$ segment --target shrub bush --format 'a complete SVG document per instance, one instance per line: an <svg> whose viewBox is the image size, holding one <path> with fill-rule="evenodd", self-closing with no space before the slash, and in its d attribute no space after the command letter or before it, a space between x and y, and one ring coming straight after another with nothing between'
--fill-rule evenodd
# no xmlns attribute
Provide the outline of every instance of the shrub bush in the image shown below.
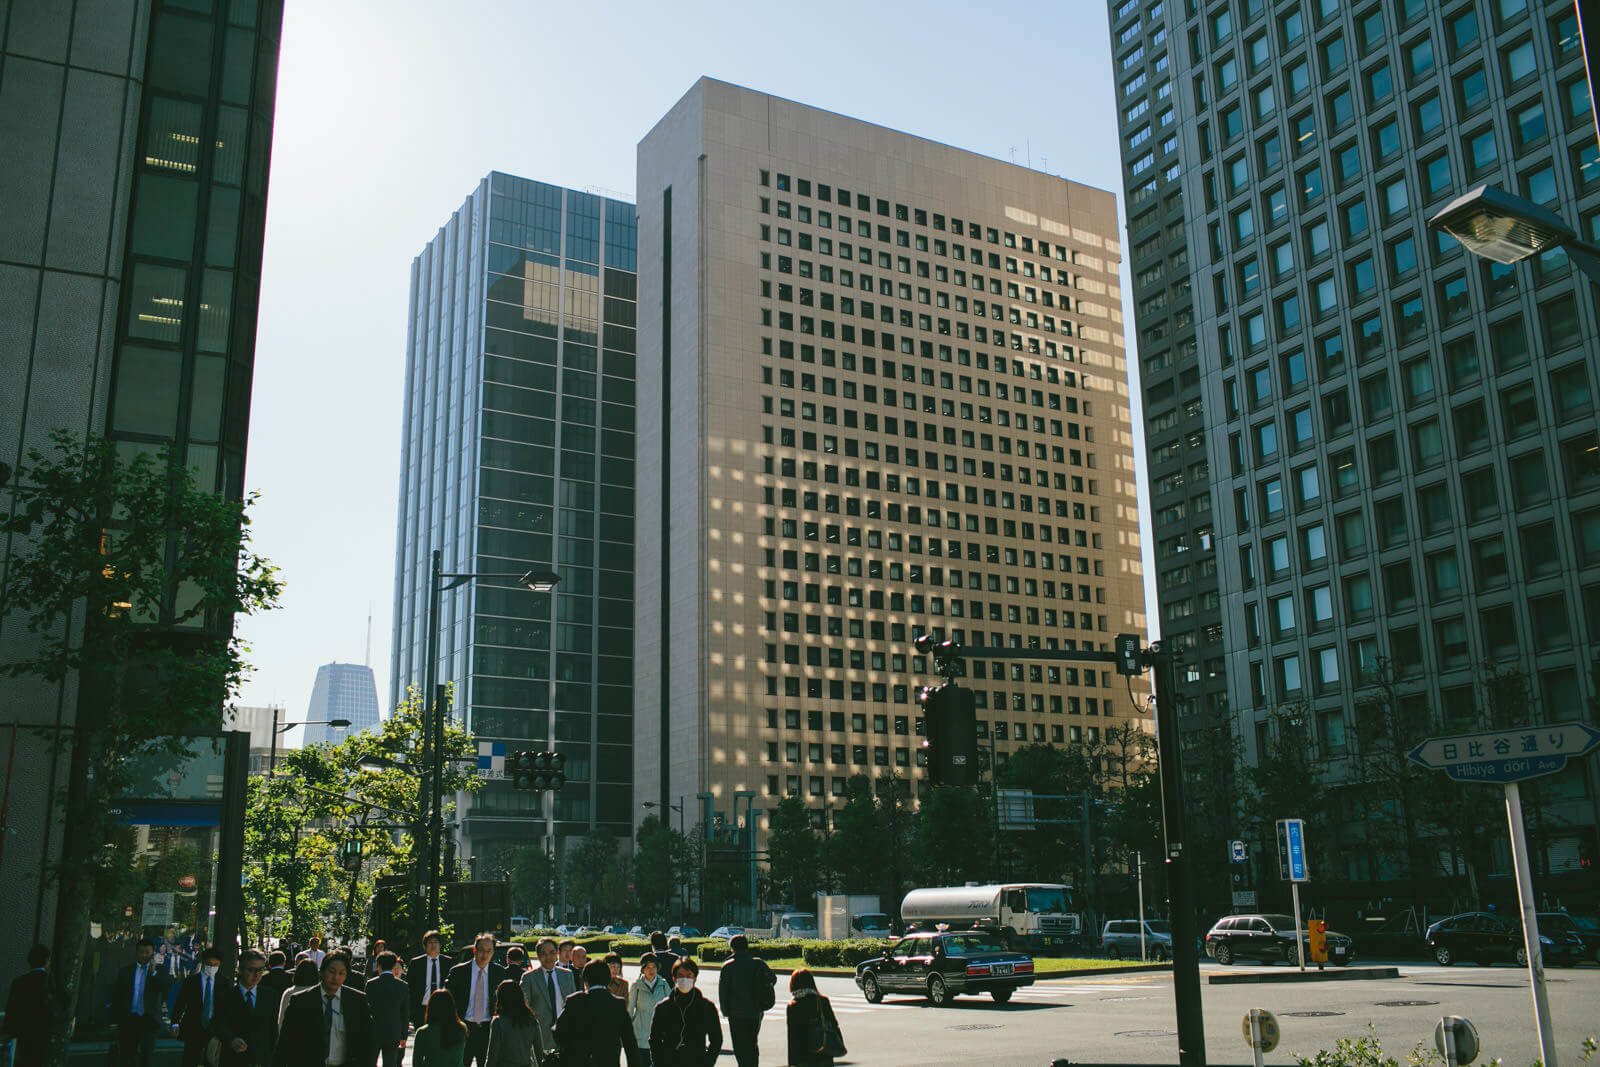
<svg viewBox="0 0 1600 1067"><path fill-rule="evenodd" d="M750 947L753 954L759 958L769 960L798 958L802 956L803 947L817 943L809 940L766 940L753 942ZM718 940L699 944L698 957L702 962L723 962L731 956L731 950L727 942Z"/></svg>
<svg viewBox="0 0 1600 1067"><path fill-rule="evenodd" d="M853 939L837 941L804 941L802 956L807 965L817 967L854 967L861 962L882 955L889 942L881 939Z"/></svg>

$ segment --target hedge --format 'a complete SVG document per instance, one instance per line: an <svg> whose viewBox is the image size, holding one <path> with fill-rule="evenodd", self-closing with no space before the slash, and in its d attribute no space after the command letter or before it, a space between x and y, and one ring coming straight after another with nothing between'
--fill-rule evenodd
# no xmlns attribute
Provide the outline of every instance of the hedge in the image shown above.
<svg viewBox="0 0 1600 1067"><path fill-rule="evenodd" d="M851 939L834 941L804 941L802 956L807 965L817 967L854 967L861 962L883 955L890 943L885 939Z"/></svg>
<svg viewBox="0 0 1600 1067"><path fill-rule="evenodd" d="M590 959L597 959L612 951L616 952L626 961L636 961L651 949L649 940L606 935L576 940L576 944L584 947ZM557 935L543 935L523 934L511 939L524 945L531 957L538 941L548 936L559 942L565 939ZM707 943L705 939L688 939L682 941L680 947L685 955L694 955L701 946ZM714 944L726 946L724 942L715 942Z"/></svg>
<svg viewBox="0 0 1600 1067"><path fill-rule="evenodd" d="M753 942L750 946L752 954L760 958L768 960L797 958L801 956L803 948L817 942L806 940L765 940ZM701 944L698 950L698 959L703 962L722 962L729 958L731 951L728 943L720 940Z"/></svg>

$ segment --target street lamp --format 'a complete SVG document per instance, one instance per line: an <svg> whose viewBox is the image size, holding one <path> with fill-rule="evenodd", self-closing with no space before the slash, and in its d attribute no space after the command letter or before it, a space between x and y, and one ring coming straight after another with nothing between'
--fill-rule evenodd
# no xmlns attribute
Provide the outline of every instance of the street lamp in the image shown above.
<svg viewBox="0 0 1600 1067"><path fill-rule="evenodd" d="M275 772L278 735L298 726L317 725L326 725L335 729L348 729L352 724L350 720L341 718L322 720L306 720L298 722L279 723L280 706L274 705L268 775L269 779Z"/></svg>
<svg viewBox="0 0 1600 1067"><path fill-rule="evenodd" d="M1469 253L1506 265L1513 264L1551 248L1566 247L1575 264L1595 283L1600 284L1600 247L1582 239L1574 229L1552 211L1494 186L1482 185L1451 202L1428 220L1429 227L1453 236Z"/></svg>
<svg viewBox="0 0 1600 1067"><path fill-rule="evenodd" d="M428 861L428 891L427 928L437 928L439 921L441 883L444 711L436 691L436 674L439 651L438 616L442 592L479 579L509 580L534 592L551 593L559 583L559 576L550 571L532 571L513 573L443 572L442 550L434 549L432 553L427 618L424 699L427 712L425 722L429 738L427 747L432 755Z"/></svg>

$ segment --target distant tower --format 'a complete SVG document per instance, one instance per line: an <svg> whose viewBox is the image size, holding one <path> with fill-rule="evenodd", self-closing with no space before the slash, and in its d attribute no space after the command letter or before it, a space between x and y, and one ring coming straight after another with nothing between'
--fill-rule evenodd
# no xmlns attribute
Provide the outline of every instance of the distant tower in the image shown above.
<svg viewBox="0 0 1600 1067"><path fill-rule="evenodd" d="M366 665L331 663L319 668L305 719L312 723L335 719L347 719L352 725L347 729L336 729L323 725L309 725L304 728L303 744L336 743L353 734L377 726L381 718L373 671Z"/></svg>

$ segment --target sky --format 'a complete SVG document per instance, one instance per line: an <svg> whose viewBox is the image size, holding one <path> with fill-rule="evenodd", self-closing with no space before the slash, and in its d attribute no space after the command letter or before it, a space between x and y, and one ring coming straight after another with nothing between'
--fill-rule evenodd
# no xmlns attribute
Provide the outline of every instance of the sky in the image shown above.
<svg viewBox="0 0 1600 1067"><path fill-rule="evenodd" d="M287 587L279 610L238 623L255 670L240 692L241 705L282 704L291 720L304 715L319 664L370 661L386 713L409 268L414 257L491 169L632 200L637 141L703 74L1108 189L1122 195L1106 7L1101 0L959 3L936 0L818 0L800 5L514 0L468 4L398 0L288 0L282 36L246 482L260 496L252 508L254 549L281 567ZM1135 449L1143 482L1144 450L1135 388Z"/></svg>

